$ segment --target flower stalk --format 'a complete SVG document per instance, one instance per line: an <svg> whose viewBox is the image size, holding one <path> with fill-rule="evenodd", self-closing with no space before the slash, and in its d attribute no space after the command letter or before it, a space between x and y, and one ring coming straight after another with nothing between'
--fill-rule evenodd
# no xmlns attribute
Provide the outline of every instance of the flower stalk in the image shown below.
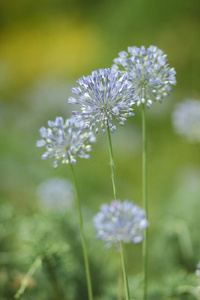
<svg viewBox="0 0 200 300"><path fill-rule="evenodd" d="M148 220L148 210L147 191L147 144L146 125L146 115L145 111L146 107L144 102L142 105L142 127L143 147L143 181L143 205L146 213L146 217ZM144 285L144 295L143 299L146 300L147 298L148 277L148 227L146 227L144 233L143 252L143 265Z"/></svg>
<svg viewBox="0 0 200 300"><path fill-rule="evenodd" d="M113 193L115 201L117 199L116 182L115 173L115 169L114 160L112 143L110 130L109 126L107 126L107 130L109 146L110 161L111 169L111 176L113 188ZM130 295L129 291L128 280L125 265L125 261L124 254L123 250L122 243L120 243L120 248L121 262L120 269L122 266L124 280L125 284L126 296L126 300L130 300ZM120 295L119 296L120 298Z"/></svg>
<svg viewBox="0 0 200 300"><path fill-rule="evenodd" d="M129 300L130 300L130 294L129 290L128 279L127 274L125 261L124 254L123 245L121 241L120 243L120 247L121 261L123 273L125 286L126 295L126 299Z"/></svg>
<svg viewBox="0 0 200 300"><path fill-rule="evenodd" d="M113 190L114 199L116 200L117 198L116 184L115 171L114 158L113 154L113 150L111 136L110 129L108 125L107 127L107 131L109 146L110 161L111 171L111 175Z"/></svg>
<svg viewBox="0 0 200 300"><path fill-rule="evenodd" d="M88 292L89 300L93 300L92 285L91 281L91 277L89 265L87 249L86 244L84 229L83 224L83 220L82 216L80 200L78 192L77 183L75 174L74 169L72 164L70 164L72 176L73 181L75 189L77 202L79 216L81 233L82 241L83 254L84 258L85 267L87 283Z"/></svg>

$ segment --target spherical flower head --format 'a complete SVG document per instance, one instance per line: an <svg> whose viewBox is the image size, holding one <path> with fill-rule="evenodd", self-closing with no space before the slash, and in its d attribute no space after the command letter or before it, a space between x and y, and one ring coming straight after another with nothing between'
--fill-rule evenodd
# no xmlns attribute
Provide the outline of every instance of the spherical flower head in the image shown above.
<svg viewBox="0 0 200 300"><path fill-rule="evenodd" d="M150 46L147 50L143 45L141 48L133 47L128 47L128 51L123 51L119 53L119 57L113 60L115 64L112 68L117 71L119 67L126 71L129 75L132 83L139 98L137 105L145 102L148 107L152 104L152 100L160 102L164 96L168 96L170 91L172 90L172 86L176 84L175 72L174 68L170 68L169 64L167 62L167 55L164 54L162 50L159 49L155 46Z"/></svg>
<svg viewBox="0 0 200 300"><path fill-rule="evenodd" d="M37 189L37 192L39 200L39 204L44 208L49 210L53 209L62 210L65 208L69 208L71 207L73 203L75 198L75 194L73 186L71 182L66 179L62 178L58 178L56 177L54 178L50 178L46 180L39 185Z"/></svg>
<svg viewBox="0 0 200 300"><path fill-rule="evenodd" d="M72 92L78 96L78 100L73 97L69 97L69 104L76 104L81 106L81 112L75 111L72 113L83 117L85 121L85 126L91 130L94 129L97 134L99 126L100 126L104 134L108 126L112 132L116 130L116 127L113 123L113 119L117 120L120 125L124 125L127 117L134 115L131 107L135 102L134 90L131 83L128 79L127 74L119 72L114 72L109 69L100 69L96 71L93 71L90 75L86 77L84 76L77 81L79 87L72 88Z"/></svg>
<svg viewBox="0 0 200 300"><path fill-rule="evenodd" d="M187 141L192 142L200 142L200 101L196 100L186 99L184 102L177 104L174 111L172 115L172 121L174 126L175 132L181 135L186 138Z"/></svg>
<svg viewBox="0 0 200 300"><path fill-rule="evenodd" d="M126 200L122 202L119 200L115 200L109 205L102 205L99 213L95 215L94 220L94 226L97 231L97 239L102 239L105 243L106 247L110 247L112 245L118 246L121 241L127 243L132 242L136 244L142 242L143 238L143 230L148 226L148 222L146 219L145 212L139 207L133 203Z"/></svg>
<svg viewBox="0 0 200 300"><path fill-rule="evenodd" d="M86 152L90 152L92 149L90 143L94 143L96 140L92 132L88 131L84 129L84 122L80 118L78 119L73 116L64 122L63 117L58 117L53 121L48 121L49 126L47 129L43 127L40 130L40 134L43 139L39 140L36 145L40 147L44 146L47 151L42 155L42 159L54 158L55 160L53 164L53 168L57 167L60 161L65 164L75 164L77 156L79 157L88 159L91 156Z"/></svg>

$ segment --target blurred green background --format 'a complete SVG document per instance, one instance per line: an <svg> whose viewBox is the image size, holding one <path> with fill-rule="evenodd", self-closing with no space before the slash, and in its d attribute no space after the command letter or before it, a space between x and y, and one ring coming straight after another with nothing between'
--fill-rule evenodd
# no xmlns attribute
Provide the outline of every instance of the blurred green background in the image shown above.
<svg viewBox="0 0 200 300"><path fill-rule="evenodd" d="M57 237L56 230L65 232L65 224L75 232L61 238L63 244L66 238L70 246L79 236L77 224L73 224L68 213L64 216L45 212L41 208L37 193L39 185L48 178L59 177L71 180L69 167L60 165L55 171L52 167L52 161L41 161L42 149L36 148L36 141L40 139L39 130L41 126L46 126L48 120L54 120L56 116L70 117L72 108L67 102L76 80L83 75L89 75L94 69L110 67L119 51L126 50L128 46L145 46L156 45L167 54L170 66L175 68L177 75L177 85L170 97L164 99L162 104L154 103L147 113L148 131L148 192L150 215L150 265L151 299L165 299L173 293L175 299L193 299L194 295L176 291L176 279L179 284L196 286L195 268L200 256L199 225L200 197L200 145L188 143L174 133L171 118L176 103L181 102L186 98L200 99L200 0L133 0L116 1L106 0L51 0L47 1L19 0L0 0L0 152L0 298L10 300L20 285L20 281L40 251L29 245L29 249L23 246L27 243L23 229L34 223L35 236L30 228L30 235L36 244L43 239L42 232L56 234L49 239L55 241ZM113 200L107 138L98 133L91 160L79 160L75 168L83 205L91 256L94 262L94 283L100 288L95 290L96 299L113 299L117 299L117 290L116 285L118 274L116 266L119 257L114 250L104 250L103 243L94 239L95 232L92 228L92 216L98 211L101 204ZM142 206L142 161L141 114L140 107L135 107L135 117L129 119L126 126L118 128L117 132L112 135L116 168L118 195L120 199L128 199ZM83 283L83 291L80 283L85 281L79 278L79 272L66 267L58 272L57 278L68 278L71 286L74 290L65 291L66 283L60 283L64 295L58 299L82 299L87 299L87 294ZM51 280L45 280L41 270L36 272L36 279L28 286L22 299L57 299L52 293ZM133 276L132 288L136 299L140 286L135 279L141 271L141 246L127 245L126 250L129 274ZM66 254L56 252L54 271L57 272L59 258L65 259ZM102 269L102 276L95 278L96 270ZM45 224L46 231L40 231L41 224ZM71 259L72 265L76 259L75 253ZM160 280L159 289L154 283ZM75 207L72 214L76 220ZM44 267L44 273L50 269ZM81 262L77 268L81 268Z"/></svg>

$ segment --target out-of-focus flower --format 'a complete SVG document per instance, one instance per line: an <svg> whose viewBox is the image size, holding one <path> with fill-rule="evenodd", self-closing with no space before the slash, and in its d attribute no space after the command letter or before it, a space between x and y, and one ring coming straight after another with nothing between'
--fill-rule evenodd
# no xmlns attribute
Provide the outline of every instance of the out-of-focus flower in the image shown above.
<svg viewBox="0 0 200 300"><path fill-rule="evenodd" d="M152 100L161 102L162 98L169 95L169 93L172 89L172 85L176 84L175 72L174 68L170 68L169 64L167 62L167 55L164 54L162 50L159 49L155 46L151 46L147 49L142 45L141 48L133 47L128 47L128 52L124 51L120 52L118 58L114 59L115 64L113 67L114 70L118 70L120 65L129 75L130 80L135 88L135 92L138 96L139 100L137 104L145 103L148 107L152 104Z"/></svg>
<svg viewBox="0 0 200 300"><path fill-rule="evenodd" d="M200 261L199 261L196 267L196 274L199 278L200 276ZM200 292L200 286L199 286L197 288Z"/></svg>
<svg viewBox="0 0 200 300"><path fill-rule="evenodd" d="M68 98L70 94L70 87L72 86L72 82L68 80L64 80L60 78L59 79L52 76L47 76L49 77L44 77L38 78L36 82L34 82L32 86L25 92L23 96L23 100L27 102L27 108L29 108L36 119L40 121L49 116L60 115L66 108L66 92Z"/></svg>
<svg viewBox="0 0 200 300"><path fill-rule="evenodd" d="M91 156L86 152L90 152L92 149L90 143L96 142L96 139L93 134L93 133L88 131L83 128L84 122L73 116L64 122L63 117L58 117L53 121L48 121L49 128L42 127L40 130L41 137L44 139L37 141L37 146L40 147L45 146L47 151L42 155L42 159L55 158L53 165L54 168L57 167L59 162L66 163L75 164L77 155L79 157L88 159Z"/></svg>
<svg viewBox="0 0 200 300"><path fill-rule="evenodd" d="M199 261L196 267L197 268L196 271L196 275L199 276L200 276L200 263Z"/></svg>
<svg viewBox="0 0 200 300"><path fill-rule="evenodd" d="M122 202L119 200L115 200L109 205L102 205L100 212L95 215L94 220L94 226L97 231L97 239L101 239L105 241L106 246L108 247L114 244L117 245L121 242L130 243L128 242L138 243L142 242L143 238L143 230L148 226L148 222L146 218L145 212L139 207L131 202L126 200Z"/></svg>
<svg viewBox="0 0 200 300"><path fill-rule="evenodd" d="M88 127L91 131L94 127L96 132L98 132L99 124L104 134L108 126L112 132L116 130L116 127L113 123L113 118L118 121L120 125L124 125L127 117L134 115L131 107L135 101L134 90L130 81L127 80L128 75L126 73L122 74L121 72L114 72L109 69L100 69L96 71L93 71L90 75L86 77L84 76L77 81L79 87L72 88L72 92L78 96L78 100L73 97L69 97L69 104L76 104L81 106L81 112L75 111L73 113L84 118L87 129Z"/></svg>
<svg viewBox="0 0 200 300"><path fill-rule="evenodd" d="M175 132L183 136L190 142L200 142L200 101L196 100L186 99L184 102L177 104L173 113L172 117L172 121L174 126Z"/></svg>
<svg viewBox="0 0 200 300"><path fill-rule="evenodd" d="M48 209L57 209L62 210L63 208L67 208L71 207L73 203L75 198L75 194L73 186L71 182L63 178L50 178L43 182L38 186L37 192L41 206Z"/></svg>

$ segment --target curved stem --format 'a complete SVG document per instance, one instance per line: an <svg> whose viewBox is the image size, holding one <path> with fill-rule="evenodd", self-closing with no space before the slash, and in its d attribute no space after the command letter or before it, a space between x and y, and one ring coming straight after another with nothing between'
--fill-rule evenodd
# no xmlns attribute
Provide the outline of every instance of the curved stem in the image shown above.
<svg viewBox="0 0 200 300"><path fill-rule="evenodd" d="M148 210L147 191L147 144L146 125L146 120L145 107L145 103L143 103L142 106L142 126L143 146L143 203L146 214L146 218L148 219ZM145 236L143 244L143 263L144 283L144 300L147 300L147 296L148 278L148 274L147 276L148 270L148 227L146 227L145 232Z"/></svg>
<svg viewBox="0 0 200 300"><path fill-rule="evenodd" d="M84 259L85 267L87 282L88 292L89 300L93 300L92 289L91 278L89 265L88 258L87 249L86 244L84 231L83 224L83 220L82 215L80 202L77 185L74 169L72 164L70 164L71 168L72 176L75 189L77 201L79 216L80 221L80 225L82 240L83 253Z"/></svg>
<svg viewBox="0 0 200 300"><path fill-rule="evenodd" d="M127 275L125 262L124 255L123 246L121 241L120 243L120 247L121 261L122 267L124 278L125 287L126 295L126 300L130 300L130 295L128 281Z"/></svg>

